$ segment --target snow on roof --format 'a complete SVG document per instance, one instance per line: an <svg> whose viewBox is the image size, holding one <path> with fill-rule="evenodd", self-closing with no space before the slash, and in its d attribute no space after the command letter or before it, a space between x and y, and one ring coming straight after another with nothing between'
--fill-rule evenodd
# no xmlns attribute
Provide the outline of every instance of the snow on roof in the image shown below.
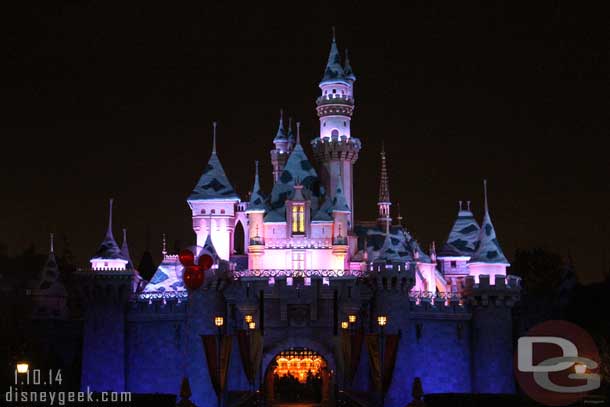
<svg viewBox="0 0 610 407"><path fill-rule="evenodd" d="M174 293L187 291L183 281L183 275L184 269L177 256L166 256L158 267L153 276L144 289L141 294L145 295L148 293L166 293L170 292Z"/></svg>
<svg viewBox="0 0 610 407"><path fill-rule="evenodd" d="M258 211L266 209L265 200L262 194L260 186L259 177L258 165L258 161L256 161L256 168L254 184L252 189L252 193L250 199L248 207L248 211Z"/></svg>
<svg viewBox="0 0 610 407"><path fill-rule="evenodd" d="M460 209L458 215L449 234L446 242L439 252L438 256L470 256L474 253L479 237L479 226L473 214L470 210L464 210Z"/></svg>
<svg viewBox="0 0 610 407"><path fill-rule="evenodd" d="M322 82L345 81L346 79L344 69L341 64L341 60L334 34L331 45L331 46L327 63L323 76Z"/></svg>
<svg viewBox="0 0 610 407"><path fill-rule="evenodd" d="M332 199L332 212L351 212L350 208L348 204L345 196L343 192L341 176L337 176L337 185L334 197Z"/></svg>
<svg viewBox="0 0 610 407"><path fill-rule="evenodd" d="M202 174L195 187L189 196L187 200L215 200L222 199L231 200L233 199L238 200L239 198L232 186L215 151L213 151L207 164Z"/></svg>
<svg viewBox="0 0 610 407"><path fill-rule="evenodd" d="M313 166L306 155L301 145L297 144L287 160L283 171L278 180L273 187L270 199L270 209L265 216L264 222L278 222L285 221L285 201L294 195L294 186L297 179L304 186L303 191L305 198L310 200L312 212L317 211L321 190L319 178Z"/></svg>
<svg viewBox="0 0 610 407"><path fill-rule="evenodd" d="M477 248L468 263L479 263L502 264L509 264L509 263L502 250L497 239L495 229L493 225L488 211L486 211L480 231L479 235Z"/></svg>

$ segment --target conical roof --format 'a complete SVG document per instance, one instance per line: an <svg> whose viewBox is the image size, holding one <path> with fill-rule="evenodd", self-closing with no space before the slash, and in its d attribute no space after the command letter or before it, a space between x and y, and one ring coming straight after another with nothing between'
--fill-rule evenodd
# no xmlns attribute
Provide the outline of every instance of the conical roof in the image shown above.
<svg viewBox="0 0 610 407"><path fill-rule="evenodd" d="M273 141L276 142L287 141L288 137L284 128L283 119L283 110L280 110L280 116L277 133Z"/></svg>
<svg viewBox="0 0 610 407"><path fill-rule="evenodd" d="M352 212L348 204L345 196L343 192L343 187L342 181L340 176L337 176L337 185L334 197L332 199L332 212Z"/></svg>
<svg viewBox="0 0 610 407"><path fill-rule="evenodd" d="M109 206L109 215L108 226L106 234L102 242L93 257L95 259L122 259L121 251L113 235L112 230L112 213L113 199L110 199Z"/></svg>
<svg viewBox="0 0 610 407"><path fill-rule="evenodd" d="M261 191L259 179L259 164L257 160L255 163L256 170L255 171L255 178L249 203L248 207L248 211L262 211L266 210L265 201Z"/></svg>
<svg viewBox="0 0 610 407"><path fill-rule="evenodd" d="M468 263L510 264L509 263L503 252L497 239L495 229L492 223L487 202L487 194L486 181L484 181L485 208L485 212L478 238L478 243L476 249Z"/></svg>
<svg viewBox="0 0 610 407"><path fill-rule="evenodd" d="M333 27L333 36L330 50L328 59L322 80L322 82L345 81L344 69L341 64L341 60L339 51L337 46Z"/></svg>
<svg viewBox="0 0 610 407"><path fill-rule="evenodd" d="M208 235L204 244L203 248L209 252L211 254L215 261L218 261L220 258L214 246L211 238L211 234L208 234Z"/></svg>
<svg viewBox="0 0 610 407"><path fill-rule="evenodd" d="M346 48L345 53L344 76L349 80L351 81L355 81L356 79L355 75L352 69L349 59L348 51Z"/></svg>
<svg viewBox="0 0 610 407"><path fill-rule="evenodd" d="M310 199L312 212L318 211L318 202L321 193L320 188L320 182L317 173L305 153L300 143L297 142L286 163L283 171L278 180L274 185L271 193L270 204L270 208L265 217L265 221L285 221L285 201L292 198L294 194L294 186L297 179L303 186L303 193L306 199Z"/></svg>
<svg viewBox="0 0 610 407"><path fill-rule="evenodd" d="M129 249L127 242L127 229L123 227L123 239L121 247L121 253L123 260L127 260L126 269L132 269L134 268L132 260L130 256Z"/></svg>
<svg viewBox="0 0 610 407"><path fill-rule="evenodd" d="M439 252L439 256L455 257L470 256L474 253L479 237L480 228L473 214L470 210L469 205L465 211L460 200L460 206L457 217L447 238L446 242Z"/></svg>
<svg viewBox="0 0 610 407"><path fill-rule="evenodd" d="M375 261L383 261L388 262L401 261L401 258L396 249L393 247L392 240L389 233L385 235L384 242Z"/></svg>
<svg viewBox="0 0 610 407"><path fill-rule="evenodd" d="M187 200L226 200L239 199L229 180L219 159L216 152L216 123L214 123L214 135L213 150L209 160L202 174L195 187L189 196Z"/></svg>
<svg viewBox="0 0 610 407"><path fill-rule="evenodd" d="M29 282L28 286L31 289L44 291L44 295L57 296L65 296L67 292L64 286L59 279L59 267L54 252L54 237L52 233L50 236L50 251L46 261L37 279Z"/></svg>

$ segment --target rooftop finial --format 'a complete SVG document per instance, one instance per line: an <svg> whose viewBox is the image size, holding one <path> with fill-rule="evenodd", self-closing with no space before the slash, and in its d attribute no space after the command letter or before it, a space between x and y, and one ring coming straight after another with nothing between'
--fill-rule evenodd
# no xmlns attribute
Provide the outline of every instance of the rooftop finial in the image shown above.
<svg viewBox="0 0 610 407"><path fill-rule="evenodd" d="M463 205L462 206L463 201L461 200L459 200L458 203L459 207L459 211L462 211Z"/></svg>
<svg viewBox="0 0 610 407"><path fill-rule="evenodd" d="M488 212L488 207L487 190L487 181L485 178L483 182L484 184L484 208L486 215Z"/></svg>
<svg viewBox="0 0 610 407"><path fill-rule="evenodd" d="M112 231L112 225L113 205L113 200L114 199L110 198L109 203L109 214L108 223L107 236L111 237L113 236Z"/></svg>
<svg viewBox="0 0 610 407"><path fill-rule="evenodd" d="M255 176L258 177L259 175L259 161L257 160L255 160Z"/></svg>
<svg viewBox="0 0 610 407"><path fill-rule="evenodd" d="M162 235L162 255L165 257L167 254L166 238L166 234L164 232Z"/></svg>
<svg viewBox="0 0 610 407"><path fill-rule="evenodd" d="M50 233L50 252L53 253L54 253L54 233Z"/></svg>
<svg viewBox="0 0 610 407"><path fill-rule="evenodd" d="M389 183L388 175L387 170L386 157L384 144L382 140L381 157L381 170L379 190L379 197L378 202L390 202Z"/></svg>
<svg viewBox="0 0 610 407"><path fill-rule="evenodd" d="M398 225L401 226L402 226L402 222L403 218L401 215L400 207L400 203L398 201L397 204L397 213L398 211L397 217Z"/></svg>
<svg viewBox="0 0 610 407"><path fill-rule="evenodd" d="M127 229L125 228L122 229L123 235L123 241L122 241L124 245L127 241Z"/></svg>
<svg viewBox="0 0 610 407"><path fill-rule="evenodd" d="M296 144L300 144L300 122L296 122L297 135Z"/></svg>
<svg viewBox="0 0 610 407"><path fill-rule="evenodd" d="M335 42L336 42L336 37L335 26L332 26L332 41Z"/></svg>
<svg viewBox="0 0 610 407"><path fill-rule="evenodd" d="M471 209L471 202L469 199L467 202L467 210L470 211Z"/></svg>
<svg viewBox="0 0 610 407"><path fill-rule="evenodd" d="M215 154L216 154L216 136L217 122L215 121L213 121L213 142L212 153Z"/></svg>

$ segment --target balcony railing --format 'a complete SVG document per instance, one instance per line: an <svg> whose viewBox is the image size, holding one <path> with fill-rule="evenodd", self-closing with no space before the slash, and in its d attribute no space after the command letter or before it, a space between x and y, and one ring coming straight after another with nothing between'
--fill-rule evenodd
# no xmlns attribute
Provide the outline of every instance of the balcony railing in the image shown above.
<svg viewBox="0 0 610 407"><path fill-rule="evenodd" d="M329 94L321 96L316 99L316 103L319 105L340 104L348 104L353 105L355 101L353 97L347 95L333 94Z"/></svg>

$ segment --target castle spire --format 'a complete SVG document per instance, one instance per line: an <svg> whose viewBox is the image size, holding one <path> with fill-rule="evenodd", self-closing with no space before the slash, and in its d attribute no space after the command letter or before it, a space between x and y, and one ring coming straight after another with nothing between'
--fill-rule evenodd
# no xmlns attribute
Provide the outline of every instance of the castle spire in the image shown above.
<svg viewBox="0 0 610 407"><path fill-rule="evenodd" d="M162 235L162 254L164 257L166 256L168 252L167 253L166 235L164 232Z"/></svg>
<svg viewBox="0 0 610 407"><path fill-rule="evenodd" d="M283 109L280 109L280 115L277 133L274 139L274 142L287 140L287 138L284 126L283 119Z"/></svg>
<svg viewBox="0 0 610 407"><path fill-rule="evenodd" d="M402 226L403 217L402 217L400 208L400 204L401 203L397 202L397 221L399 226Z"/></svg>
<svg viewBox="0 0 610 407"><path fill-rule="evenodd" d="M261 191L259 179L259 161L255 161L255 178L250 199L248 206L248 211L264 211L265 207L264 198Z"/></svg>
<svg viewBox="0 0 610 407"><path fill-rule="evenodd" d="M54 233L50 233L50 253L54 253Z"/></svg>
<svg viewBox="0 0 610 407"><path fill-rule="evenodd" d="M378 222L383 226L385 226L386 233L389 233L389 227L391 223L390 208L391 205L389 189L389 182L387 170L385 150L383 142L382 141L381 156L381 167L378 202Z"/></svg>
<svg viewBox="0 0 610 407"><path fill-rule="evenodd" d="M469 262L470 263L504 264L508 265L509 263L500 246L496 236L496 232L491 220L487 197L487 181L484 179L484 209L485 211L483 221L479 233L477 247Z"/></svg>
<svg viewBox="0 0 610 407"><path fill-rule="evenodd" d="M346 47L345 51L345 55L344 72L345 77L352 82L356 80L356 78L350 63L349 58L348 50Z"/></svg>
<svg viewBox="0 0 610 407"><path fill-rule="evenodd" d="M127 241L127 230L128 229L124 228L122 229L123 233L123 238L121 248L121 254L124 259L128 262L126 266L128 269L133 267L133 263L130 256L129 249Z"/></svg>
<svg viewBox="0 0 610 407"><path fill-rule="evenodd" d="M295 143L294 135L292 129L292 117L289 117L287 133L287 138L290 143L293 144Z"/></svg>
<svg viewBox="0 0 610 407"><path fill-rule="evenodd" d="M217 123L215 120L213 123L213 139L212 154L216 154L216 135Z"/></svg>
<svg viewBox="0 0 610 407"><path fill-rule="evenodd" d="M341 60L339 51L336 42L334 25L333 27L333 34L332 39L331 46L328 59L325 69L323 77L322 82L335 81L343 81L345 80L343 67L341 65Z"/></svg>
<svg viewBox="0 0 610 407"><path fill-rule="evenodd" d="M112 231L112 225L113 205L113 200L114 199L110 198L109 203L109 208L108 225L106 235L107 238L111 238L113 241L114 239Z"/></svg>
<svg viewBox="0 0 610 407"><path fill-rule="evenodd" d="M297 132L296 143L298 145L300 145L300 122L297 122L296 125Z"/></svg>

